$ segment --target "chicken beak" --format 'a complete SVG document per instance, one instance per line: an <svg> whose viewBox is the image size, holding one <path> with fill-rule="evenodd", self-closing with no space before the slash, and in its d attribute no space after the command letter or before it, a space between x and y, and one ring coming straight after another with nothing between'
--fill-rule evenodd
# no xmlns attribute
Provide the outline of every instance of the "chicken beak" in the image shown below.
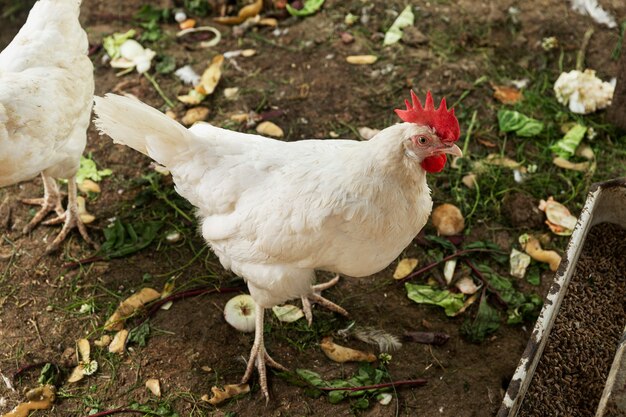
<svg viewBox="0 0 626 417"><path fill-rule="evenodd" d="M460 148L455 144L449 144L443 143L441 147L437 150L440 151L438 152L445 153L459 157L460 157L464 156Z"/></svg>

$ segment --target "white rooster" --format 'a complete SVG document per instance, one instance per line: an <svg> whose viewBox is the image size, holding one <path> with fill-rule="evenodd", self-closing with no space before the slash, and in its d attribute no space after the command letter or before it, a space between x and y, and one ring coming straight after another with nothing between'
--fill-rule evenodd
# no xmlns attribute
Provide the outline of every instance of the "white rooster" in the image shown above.
<svg viewBox="0 0 626 417"><path fill-rule="evenodd" d="M81 0L40 0L32 8L24 25L12 41L0 54L0 186L6 186L31 179L41 173L44 187L44 197L40 199L29 199L24 202L43 206L23 230L28 233L52 211L56 212L57 218L46 223L50 224L64 222L62 230L47 248L47 253L56 250L72 228L77 227L85 240L90 241L85 228L78 215L76 200L76 184L74 177L79 167L81 155L86 145L86 134L90 119L94 88L93 66L87 55L88 45L87 37L78 20ZM68 209L63 211L60 193L55 178L68 179Z"/></svg>
<svg viewBox="0 0 626 417"><path fill-rule="evenodd" d="M315 270L323 270L354 277L371 275L387 267L415 237L425 224L431 211L432 202L425 174L442 170L448 154L460 156L462 151L454 143L459 137L459 125L453 110L448 111L444 100L436 111L429 92L424 107L412 91L413 104L406 102L407 110L395 110L404 122L387 128L366 142L346 140L308 140L287 142L222 129L206 123L197 123L188 130L158 111L134 99L108 94L105 98L95 97L96 126L115 140L147 155L171 171L178 193L197 207L204 238L218 256L223 266L244 278L256 305L255 339L242 383L248 381L256 362L262 391L268 400L266 365L283 368L266 353L263 338L263 310L301 296L307 315L311 317L309 299L341 312L346 312L318 294L329 285L314 286Z"/></svg>

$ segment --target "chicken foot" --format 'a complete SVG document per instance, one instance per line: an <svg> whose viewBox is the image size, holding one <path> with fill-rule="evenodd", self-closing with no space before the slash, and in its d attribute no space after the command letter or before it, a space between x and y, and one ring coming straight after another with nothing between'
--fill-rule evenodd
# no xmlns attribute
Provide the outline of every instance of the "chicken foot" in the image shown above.
<svg viewBox="0 0 626 417"><path fill-rule="evenodd" d="M44 195L42 198L22 199L22 203L33 205L39 205L42 207L35 215L32 219L23 229L23 233L26 234L32 231L46 216L50 212L54 210L57 216L62 216L64 212L61 202L61 194L54 178L51 177L42 172L41 175L44 188Z"/></svg>
<svg viewBox="0 0 626 417"><path fill-rule="evenodd" d="M263 332L264 322L264 308L255 302L255 338L247 365L245 373L241 381L242 384L248 382L252 374L255 364L259 374L259 382L262 392L266 399L266 403L269 402L269 392L267 382L266 364L272 367L286 372L288 369L271 358L267 352L264 345L264 336Z"/></svg>
<svg viewBox="0 0 626 417"><path fill-rule="evenodd" d="M68 202L67 209L56 218L43 223L49 225L64 222L62 229L50 245L46 249L46 255L56 251L72 229L77 228L85 241L94 247L98 248L98 245L92 241L87 232L87 230L84 224L81 220L78 212L77 197L77 186L74 175L68 179Z"/></svg>
<svg viewBox="0 0 626 417"><path fill-rule="evenodd" d="M338 313L344 316L348 317L349 315L345 309L329 300L321 296L321 291L325 290L337 284L341 276L336 275L333 279L325 283L311 286L311 292L309 295L301 297L303 307L303 311L309 326L311 326L313 319L311 307L312 302L320 305L330 310Z"/></svg>

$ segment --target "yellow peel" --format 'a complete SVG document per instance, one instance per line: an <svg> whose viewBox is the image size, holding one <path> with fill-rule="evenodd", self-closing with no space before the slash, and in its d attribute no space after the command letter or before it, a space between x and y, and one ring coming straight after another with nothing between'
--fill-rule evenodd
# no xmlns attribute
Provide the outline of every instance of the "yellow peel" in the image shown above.
<svg viewBox="0 0 626 417"><path fill-rule="evenodd" d="M370 55L353 55L355 56L350 56L346 57L346 61L351 64L356 65L370 65L376 62L378 58L376 57L378 56Z"/></svg>
<svg viewBox="0 0 626 417"><path fill-rule="evenodd" d="M120 303L119 307L107 321L104 326L105 330L121 330L123 327L123 321L134 313L146 304L159 298L161 293L151 288L144 288Z"/></svg>
<svg viewBox="0 0 626 417"><path fill-rule="evenodd" d="M230 385L225 385L222 390L214 385L211 389L213 395L214 396L207 400L205 396L201 397L205 401L213 405L216 405L237 395L247 393L251 390L248 384L232 384Z"/></svg>
<svg viewBox="0 0 626 417"><path fill-rule="evenodd" d="M199 85L195 87L196 91L204 95L209 95L213 93L221 77L221 69L224 59L224 55L217 55L212 59L211 63L201 76L201 80Z"/></svg>
<svg viewBox="0 0 626 417"><path fill-rule="evenodd" d="M561 256L557 252L550 250L543 250L538 239L533 236L526 235L522 235L519 240L525 252L537 261L549 264L550 270L552 271L556 271L561 261Z"/></svg>
<svg viewBox="0 0 626 417"><path fill-rule="evenodd" d="M83 224L87 224L91 223L95 220L95 216L87 212L86 207L86 202L83 196L78 196L76 199L77 206L79 217L81 221Z"/></svg>
<svg viewBox="0 0 626 417"><path fill-rule="evenodd" d="M273 137L282 138L284 134L283 130L275 124L269 121L264 121L257 126L256 131L260 134L269 136Z"/></svg>
<svg viewBox="0 0 626 417"><path fill-rule="evenodd" d="M320 344L322 350L328 358L336 362L342 363L347 362L373 362L377 359L374 354L353 349L335 344L331 337L325 337Z"/></svg>
<svg viewBox="0 0 626 417"><path fill-rule="evenodd" d="M405 258L399 262L393 275L393 279L401 279L407 276L416 268L419 263L417 259L413 258Z"/></svg>
<svg viewBox="0 0 626 417"><path fill-rule="evenodd" d="M86 178L79 184L77 184L77 186L80 191L84 193L91 192L96 193L100 193L101 191L100 185L91 180Z"/></svg>
<svg viewBox="0 0 626 417"><path fill-rule="evenodd" d="M24 403L21 403L11 411L3 415L3 417L27 417L32 410L42 410L51 408L56 398L56 388L51 385L45 385L33 389L29 391L25 395L28 401Z"/></svg>
<svg viewBox="0 0 626 417"><path fill-rule="evenodd" d="M261 12L263 5L263 0L257 0L252 4L248 5L240 9L237 16L232 16L218 17L214 19L215 22L228 25L236 25L244 22L246 19L257 16Z"/></svg>

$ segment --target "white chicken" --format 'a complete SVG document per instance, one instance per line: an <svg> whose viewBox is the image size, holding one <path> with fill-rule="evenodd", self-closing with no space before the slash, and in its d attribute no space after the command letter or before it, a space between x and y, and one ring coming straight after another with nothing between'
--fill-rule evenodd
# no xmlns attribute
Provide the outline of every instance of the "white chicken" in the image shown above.
<svg viewBox="0 0 626 417"><path fill-rule="evenodd" d="M46 249L47 253L56 250L72 228L77 227L85 240L90 241L85 228L78 215L76 200L76 184L74 177L79 167L81 155L86 145L86 134L90 119L94 88L93 66L87 55L88 47L87 37L78 20L81 0L40 0L32 8L26 22L12 41L0 54L0 186L6 186L31 179L41 173L44 187L44 197L40 199L29 199L24 202L43 206L23 230L27 234L53 210L59 216L46 224L64 223L62 230ZM61 196L55 178L68 179L68 203L66 211L62 209Z"/></svg>
<svg viewBox="0 0 626 417"><path fill-rule="evenodd" d="M345 311L319 295L319 291L329 285L314 286L315 269L356 277L371 275L387 267L415 237L425 224L431 211L432 203L425 173L441 171L445 163L447 154L462 155L455 143L459 136L459 126L453 110L448 111L444 100L436 111L429 92L424 107L412 91L413 105L406 102L407 110L395 110L405 122L386 128L367 142L344 140L308 140L287 142L222 129L206 123L198 123L187 129L158 111L134 99L108 94L105 98L95 97L96 126L118 143L124 144L147 155L170 170L178 193L197 207L203 237L218 256L223 266L245 279L256 306L255 340L242 382L249 380L256 362L262 391L269 400L265 364L281 368L266 352L263 339L263 310L301 296L310 318L309 299L341 312Z"/></svg>

